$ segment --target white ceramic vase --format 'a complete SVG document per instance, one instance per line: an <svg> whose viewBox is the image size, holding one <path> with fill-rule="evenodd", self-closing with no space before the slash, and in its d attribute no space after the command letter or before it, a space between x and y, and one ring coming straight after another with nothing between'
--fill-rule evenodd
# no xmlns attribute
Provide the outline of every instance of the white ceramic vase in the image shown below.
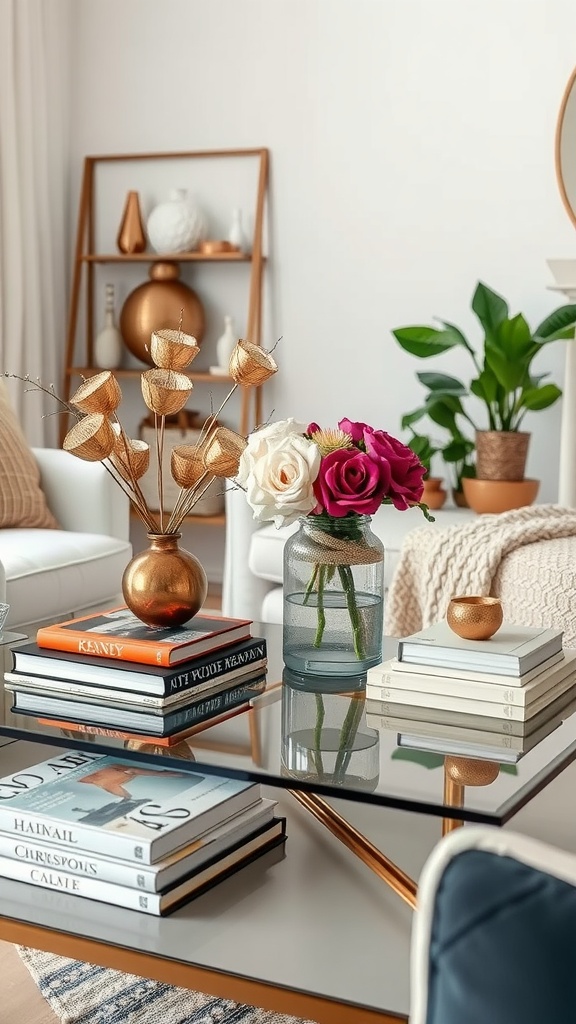
<svg viewBox="0 0 576 1024"><path fill-rule="evenodd" d="M172 189L168 199L155 207L147 220L147 233L150 244L156 252L166 253L187 252L196 248L204 232L204 221L201 213L191 201L185 189Z"/></svg>
<svg viewBox="0 0 576 1024"><path fill-rule="evenodd" d="M114 316L114 284L106 284L106 293L105 321L102 329L97 335L94 341L93 360L96 367L104 369L117 369L121 364L124 349L122 335L115 323Z"/></svg>
<svg viewBox="0 0 576 1024"><path fill-rule="evenodd" d="M241 251L247 251L247 241L243 230L241 209L237 207L233 209L231 222L227 237L227 241Z"/></svg>
<svg viewBox="0 0 576 1024"><path fill-rule="evenodd" d="M235 346L238 340L234 327L233 318L229 315L224 315L224 330L216 344L217 358L219 367L224 373L228 373L230 357Z"/></svg>

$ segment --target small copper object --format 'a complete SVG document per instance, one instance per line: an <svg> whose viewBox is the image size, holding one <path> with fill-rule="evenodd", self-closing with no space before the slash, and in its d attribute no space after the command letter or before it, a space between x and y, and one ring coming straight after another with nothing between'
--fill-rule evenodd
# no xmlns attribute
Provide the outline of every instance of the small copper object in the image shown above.
<svg viewBox="0 0 576 1024"><path fill-rule="evenodd" d="M125 602L136 617L150 626L173 627L183 625L198 613L206 598L207 590L207 578L204 570L198 559L192 554L179 547L180 533L161 535L149 533L150 546L133 558L124 571L122 582L122 589Z"/></svg>
<svg viewBox="0 0 576 1024"><path fill-rule="evenodd" d="M152 332L150 347L150 354L156 367L178 371L184 370L193 360L199 352L200 348L195 338L176 329L167 329Z"/></svg>
<svg viewBox="0 0 576 1024"><path fill-rule="evenodd" d="M141 373L141 388L145 403L152 412L163 416L177 413L184 407L193 389L193 384L187 375L167 369L156 368Z"/></svg>
<svg viewBox="0 0 576 1024"><path fill-rule="evenodd" d="M110 456L115 446L116 436L109 420L101 413L93 413L84 417L76 423L66 435L63 444L64 449L79 458L93 462L100 461Z"/></svg>
<svg viewBox="0 0 576 1024"><path fill-rule="evenodd" d="M226 240L208 239L200 242L199 247L199 251L204 255L215 255L225 253L239 252L240 251L239 247L234 245Z"/></svg>
<svg viewBox="0 0 576 1024"><path fill-rule="evenodd" d="M122 399L120 386L109 369L85 379L72 396L69 402L85 413L100 413L107 415L117 409Z"/></svg>
<svg viewBox="0 0 576 1024"><path fill-rule="evenodd" d="M498 777L500 769L499 763L481 759L460 757L453 755L445 756L445 771L452 781L459 785L471 787L479 787L491 784Z"/></svg>
<svg viewBox="0 0 576 1024"><path fill-rule="evenodd" d="M238 472L239 460L247 444L247 439L227 427L218 427L212 435L207 443L203 456L204 465L211 474L218 477L234 477Z"/></svg>
<svg viewBox="0 0 576 1024"><path fill-rule="evenodd" d="M260 386L277 371L277 364L270 354L259 346L245 340L240 339L230 355L229 374L238 385L245 386Z"/></svg>
<svg viewBox="0 0 576 1024"><path fill-rule="evenodd" d="M474 596L458 596L451 599L448 608L446 617L448 625L461 638L469 640L486 640L495 634L502 624L503 618L502 608L499 599L494 597Z"/></svg>

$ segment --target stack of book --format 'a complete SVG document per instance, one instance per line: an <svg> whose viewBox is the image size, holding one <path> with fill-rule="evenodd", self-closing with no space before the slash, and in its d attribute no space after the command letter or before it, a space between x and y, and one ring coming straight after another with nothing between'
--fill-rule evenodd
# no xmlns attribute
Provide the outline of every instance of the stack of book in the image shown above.
<svg viewBox="0 0 576 1024"><path fill-rule="evenodd" d="M5 674L5 686L13 695L13 711L40 719L43 723L74 731L153 740L156 744L170 746L181 741L202 722L243 707L266 688L267 649L265 639L251 636L251 621L197 616L187 626L174 629L148 628L124 607L38 629L36 643L28 643L14 649L14 671Z"/></svg>
<svg viewBox="0 0 576 1024"><path fill-rule="evenodd" d="M366 685L367 709L371 725L397 730L398 745L512 762L516 761L556 728L574 711L576 702L576 651L562 650L562 630L505 625L488 641L461 640L443 621L399 641L397 657L369 670Z"/></svg>
<svg viewBox="0 0 576 1024"><path fill-rule="evenodd" d="M172 768L152 767L143 760L120 758L83 751L71 750L0 780L0 876L154 915L163 915L202 893L264 853L278 848L282 855L285 838L285 819L274 817L275 801L264 799L257 784Z"/></svg>

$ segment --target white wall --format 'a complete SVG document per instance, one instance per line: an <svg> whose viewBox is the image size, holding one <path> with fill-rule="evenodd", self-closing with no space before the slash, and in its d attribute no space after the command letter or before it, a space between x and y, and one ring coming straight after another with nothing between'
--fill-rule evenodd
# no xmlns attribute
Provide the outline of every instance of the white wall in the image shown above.
<svg viewBox="0 0 576 1024"><path fill-rule="evenodd" d="M332 424L343 415L360 418L396 433L402 413L416 406L422 393L414 372L433 368L400 352L390 328L442 316L475 331L468 301L479 277L504 294L534 324L558 303L545 286L551 282L545 258L576 255L576 237L557 193L553 158L555 121L564 86L576 61L576 4L567 0L302 0L76 0L72 165L78 181L84 153L267 145L272 153L268 341L284 336L277 355L282 370L266 394L265 411ZM540 500L556 500L560 406L525 421L533 435L528 471L542 480ZM546 367L561 384L563 369L562 344L549 347ZM464 374L467 363L452 356L437 365Z"/></svg>

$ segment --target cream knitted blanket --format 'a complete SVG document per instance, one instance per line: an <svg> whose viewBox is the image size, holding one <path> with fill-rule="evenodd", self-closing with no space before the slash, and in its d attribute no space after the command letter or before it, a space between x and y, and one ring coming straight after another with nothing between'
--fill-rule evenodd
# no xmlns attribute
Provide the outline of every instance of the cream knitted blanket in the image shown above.
<svg viewBox="0 0 576 1024"><path fill-rule="evenodd" d="M462 524L439 531L432 524L410 532L405 539L398 564L387 596L385 628L386 635L402 637L444 618L450 599L458 594L499 596L502 601L505 620L509 622L564 628L566 646L576 646L576 510L552 504L525 507L505 513L484 515Z"/></svg>

